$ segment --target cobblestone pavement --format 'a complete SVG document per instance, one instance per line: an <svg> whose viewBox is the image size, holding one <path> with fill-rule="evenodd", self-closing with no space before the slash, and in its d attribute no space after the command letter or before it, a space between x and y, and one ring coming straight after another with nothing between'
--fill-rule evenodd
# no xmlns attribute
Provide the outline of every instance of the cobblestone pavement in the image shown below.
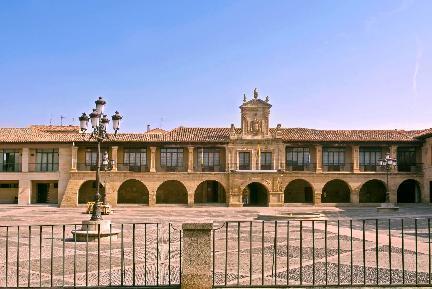
<svg viewBox="0 0 432 289"><path fill-rule="evenodd" d="M151 208L138 206L118 207L112 215L105 217L112 220L114 229L123 230L116 241L81 243L74 242L71 232L82 220L88 219L89 215L83 214L84 208L67 209L45 206L22 207L2 205L0 209L0 225L12 226L0 228L0 287L17 286L17 277L20 286L105 285L135 285L178 284L180 280L180 226L181 222L214 221L214 280L216 285L273 285L309 283L352 284L389 284L391 275L392 283L428 283L430 279L430 249L428 223L427 217L432 217L431 207L426 205L403 206L398 213L390 216L377 214L375 208L329 207L251 208L204 207L196 208L166 207ZM289 211L300 212L310 211L323 213L327 222L321 221L293 221L263 222L255 220L258 214L280 213ZM363 224L362 217L373 218L380 217L378 221L368 220ZM404 237L402 243L401 217L404 218ZM388 216L393 218L389 225ZM416 222L412 217L420 217ZM142 223L134 226L130 223ZM154 222L159 224L144 224Z"/></svg>

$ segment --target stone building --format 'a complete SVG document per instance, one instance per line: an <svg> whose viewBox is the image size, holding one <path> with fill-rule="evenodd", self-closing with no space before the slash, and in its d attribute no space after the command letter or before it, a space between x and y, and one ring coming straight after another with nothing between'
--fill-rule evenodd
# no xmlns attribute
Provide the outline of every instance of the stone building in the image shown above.
<svg viewBox="0 0 432 289"><path fill-rule="evenodd" d="M245 95L241 107L241 125L224 128L193 128L179 127L169 131L155 129L142 133L121 133L104 142L102 148L115 162L112 170L101 172L101 185L109 203L113 206L132 203L152 206L171 204L180 204L191 206L202 204L235 206L279 206L299 204L330 205L357 205L384 202L387 189L392 202L407 203L430 203L432 192L432 129L418 130L322 130L299 128L270 127L269 119L271 107L268 97L264 100L260 99L255 89L253 99L247 100ZM0 135L0 203L16 203L23 205L42 203L57 204L61 207L75 207L93 200L95 189L96 143L89 141L89 134L80 134L76 126L32 126L28 128L2 128ZM377 160L384 157L387 152L398 159L398 167L390 173L388 189L386 184L386 172L377 165Z"/></svg>

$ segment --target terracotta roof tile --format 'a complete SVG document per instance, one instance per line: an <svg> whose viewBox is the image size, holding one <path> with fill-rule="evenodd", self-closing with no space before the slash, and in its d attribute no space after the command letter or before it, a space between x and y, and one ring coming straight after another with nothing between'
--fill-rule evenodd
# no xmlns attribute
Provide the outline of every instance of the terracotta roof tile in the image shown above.
<svg viewBox="0 0 432 289"><path fill-rule="evenodd" d="M432 134L432 129L420 130L324 130L301 128L280 128L282 140L287 142L291 141L314 142L320 141L327 142L365 142L369 141L376 142L407 142L418 141L419 138ZM157 129L144 133L120 133L116 135L110 135L110 141L127 142L198 142L221 143L228 143L230 138L230 128L193 128L179 127L169 131ZM27 142L40 143L66 143L88 141L89 134L80 134L77 126L32 126L28 128L0 128L0 143L23 143ZM269 129L273 135L276 132L275 128ZM239 133L241 129L237 128L235 132Z"/></svg>

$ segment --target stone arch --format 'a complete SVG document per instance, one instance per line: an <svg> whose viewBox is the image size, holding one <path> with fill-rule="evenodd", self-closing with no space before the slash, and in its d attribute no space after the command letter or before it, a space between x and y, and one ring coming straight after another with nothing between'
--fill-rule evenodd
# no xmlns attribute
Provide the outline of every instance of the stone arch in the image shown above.
<svg viewBox="0 0 432 289"><path fill-rule="evenodd" d="M360 190L359 193L359 202L362 203L384 203L385 201L386 196L387 188L383 181L375 179L366 182L362 185Z"/></svg>
<svg viewBox="0 0 432 289"><path fill-rule="evenodd" d="M269 191L266 186L261 183L257 182L251 182L243 189L242 196L243 205L246 206L268 206L269 198Z"/></svg>
<svg viewBox="0 0 432 289"><path fill-rule="evenodd" d="M313 203L313 198L314 190L311 184L307 181L303 179L295 179L288 183L284 190L284 203Z"/></svg>
<svg viewBox="0 0 432 289"><path fill-rule="evenodd" d="M185 186L182 182L175 180L167 180L158 187L156 191L156 204L188 204L188 192Z"/></svg>
<svg viewBox="0 0 432 289"><path fill-rule="evenodd" d="M96 182L95 180L88 180L84 182L83 182L80 187L78 193L78 204L85 204L88 202L92 202L95 200L95 196L97 187ZM105 192L105 187L104 187L101 182L99 185L100 189L101 201L103 198L103 196Z"/></svg>
<svg viewBox="0 0 432 289"><path fill-rule="evenodd" d="M123 182L120 186L117 193L117 204L149 204L149 192L147 188L141 181L134 179L130 179Z"/></svg>
<svg viewBox="0 0 432 289"><path fill-rule="evenodd" d="M222 184L215 180L207 180L200 183L197 187L194 194L194 204L211 203L226 203L226 191Z"/></svg>
<svg viewBox="0 0 432 289"><path fill-rule="evenodd" d="M350 201L351 190L349 186L345 181L339 179L335 179L326 183L322 190L321 201L323 203L349 203Z"/></svg>
<svg viewBox="0 0 432 289"><path fill-rule="evenodd" d="M417 203L421 202L421 190L419 182L413 179L407 179L402 182L399 186L397 190L397 202L400 203Z"/></svg>

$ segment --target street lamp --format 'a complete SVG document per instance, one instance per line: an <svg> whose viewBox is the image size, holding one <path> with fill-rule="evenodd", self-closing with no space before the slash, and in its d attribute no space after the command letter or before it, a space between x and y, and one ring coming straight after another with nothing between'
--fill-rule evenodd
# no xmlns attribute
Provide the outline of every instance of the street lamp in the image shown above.
<svg viewBox="0 0 432 289"><path fill-rule="evenodd" d="M397 160L391 157L389 152L387 152L385 156L385 158L381 159L378 160L378 165L382 168L386 170L386 184L387 188L385 198L385 203L389 204L390 202L389 183L389 175L390 171L394 169L397 165Z"/></svg>
<svg viewBox="0 0 432 289"><path fill-rule="evenodd" d="M91 221L97 221L102 219L100 204L100 177L101 163L104 170L108 170L112 169L113 161L110 161L108 157L108 153L105 151L102 157L102 163L100 159L101 153L101 145L102 141L109 139L107 131L110 120L104 112L106 102L101 96L95 101L96 107L88 116L84 113L79 117L80 125L80 130L83 134L87 131L89 119L92 127L90 139L94 138L97 142L96 171L96 191L91 219ZM117 110L112 117L114 134L116 134L120 127L120 121L122 117ZM106 192L104 196L103 204L106 205Z"/></svg>

